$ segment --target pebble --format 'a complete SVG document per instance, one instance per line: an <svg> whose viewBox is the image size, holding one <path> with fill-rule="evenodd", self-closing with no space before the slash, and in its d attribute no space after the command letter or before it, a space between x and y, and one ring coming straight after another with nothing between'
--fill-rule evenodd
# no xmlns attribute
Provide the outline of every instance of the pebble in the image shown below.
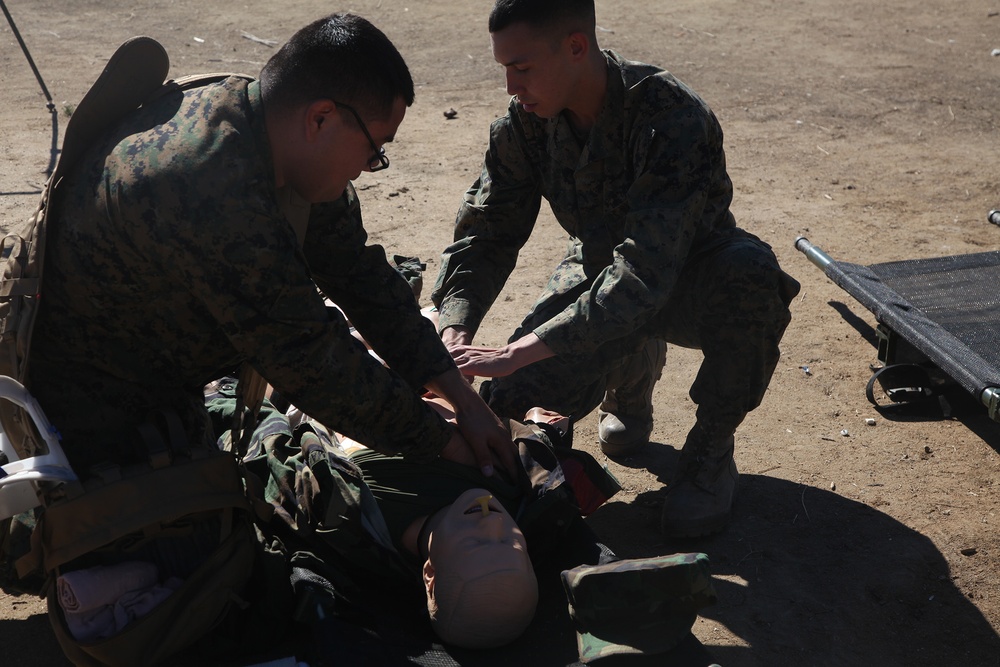
<svg viewBox="0 0 1000 667"><path fill-rule="evenodd" d="M959 551L964 556L972 556L977 553L977 549L972 547L968 548L964 548Z"/></svg>
<svg viewBox="0 0 1000 667"><path fill-rule="evenodd" d="M866 425L871 426L875 426L877 421L873 418L866 418L865 421Z"/></svg>

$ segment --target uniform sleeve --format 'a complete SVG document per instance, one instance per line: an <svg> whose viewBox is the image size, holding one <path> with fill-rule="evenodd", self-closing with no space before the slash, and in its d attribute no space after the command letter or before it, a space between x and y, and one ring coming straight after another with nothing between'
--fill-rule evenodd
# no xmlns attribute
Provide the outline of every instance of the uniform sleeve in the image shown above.
<svg viewBox="0 0 1000 667"><path fill-rule="evenodd" d="M439 329L457 325L469 327L475 333L516 265L518 253L530 236L540 207L541 197L540 184L525 150L524 135L514 112L492 123L489 145L479 178L466 193L455 222L454 242L443 252L441 268L432 293L432 300L439 310Z"/></svg>
<svg viewBox="0 0 1000 667"><path fill-rule="evenodd" d="M312 275L320 288L346 315L348 319L381 358L414 389L418 389L431 379L455 367L454 361L443 344L430 320L423 316L409 284L388 262L383 247L376 245L366 245L367 234L363 227L359 204L352 187L340 202L316 207L305 242L305 251Z"/></svg>
<svg viewBox="0 0 1000 667"><path fill-rule="evenodd" d="M589 291L556 317L535 329L535 333L558 355L571 352L578 355L591 353L605 342L617 339L644 325L664 307L693 248L722 220L731 221L729 206L732 196L732 185L726 172L721 129L712 113L701 105L689 104L652 117L652 121L633 128L629 141L631 166L635 175L627 188L624 239L614 250L612 262L599 274Z"/></svg>
<svg viewBox="0 0 1000 667"><path fill-rule="evenodd" d="M379 451L421 461L434 459L450 438L452 427L423 403L416 390L422 375L413 370L424 363L420 358L403 365L413 384L398 372L382 367L351 334L342 315L325 307L314 278L327 288L356 281L348 291L372 293L373 308L385 310L402 299L376 296L384 286L394 295L402 289L391 283L391 267L382 268L375 259L381 250L366 249L359 219L340 217L335 207L319 207L318 232L307 234L306 245L313 244L308 260L299 247L292 228L267 198L232 196L223 216L216 196L197 202L202 216L216 212L216 222L175 229L175 233L192 238L185 251L165 259L193 291L234 349L295 405L324 424ZM416 329L410 311L420 317L415 304L401 303L396 319L405 329ZM429 377L446 364L443 359L448 353L431 354L424 373ZM356 315L365 305L359 299L351 303L350 315ZM418 333L422 341L431 339L433 327Z"/></svg>

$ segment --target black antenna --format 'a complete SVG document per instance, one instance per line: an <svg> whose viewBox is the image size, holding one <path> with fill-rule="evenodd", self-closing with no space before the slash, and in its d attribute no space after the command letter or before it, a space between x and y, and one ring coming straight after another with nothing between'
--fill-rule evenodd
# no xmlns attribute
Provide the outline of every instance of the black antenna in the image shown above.
<svg viewBox="0 0 1000 667"><path fill-rule="evenodd" d="M0 0L0 6L36 78L47 101L47 108L52 116L53 135L50 156L50 162L46 170L46 174L51 175L54 169L58 150L58 116L51 96L40 73L5 4L4 0Z"/></svg>

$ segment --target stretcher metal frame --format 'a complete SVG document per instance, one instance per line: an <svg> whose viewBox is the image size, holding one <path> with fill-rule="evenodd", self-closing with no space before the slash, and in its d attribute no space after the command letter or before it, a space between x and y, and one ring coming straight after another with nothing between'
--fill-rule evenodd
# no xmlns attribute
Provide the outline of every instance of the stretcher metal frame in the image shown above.
<svg viewBox="0 0 1000 667"><path fill-rule="evenodd" d="M946 322L935 321L934 309L930 315L912 302L922 300L919 291L901 294L888 285L879 275L911 266L921 268L932 263L940 275L947 276L949 266L953 264L961 270L974 272L976 266L984 267L993 274L1000 272L1000 251L864 266L837 261L803 236L795 240L795 247L834 282L872 312L878 322L878 358L886 366L899 363L900 350L915 351L968 392L985 407L991 419L1000 423L1000 365L996 351L1000 349L1000 328L987 321L975 333L976 344L970 346L967 331L957 331ZM932 298L942 302L950 297L947 289L957 290L951 294L958 301L960 287L936 287ZM985 307L995 322L1000 314L1000 297L988 297ZM988 219L996 224L994 217L1000 218L996 211L991 211ZM994 283L990 287L1000 295L1000 285Z"/></svg>

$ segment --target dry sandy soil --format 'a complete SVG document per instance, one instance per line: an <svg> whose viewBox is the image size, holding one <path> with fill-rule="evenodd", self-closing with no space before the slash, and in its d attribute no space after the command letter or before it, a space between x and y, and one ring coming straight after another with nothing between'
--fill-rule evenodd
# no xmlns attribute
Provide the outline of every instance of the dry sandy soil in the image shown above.
<svg viewBox="0 0 1000 667"><path fill-rule="evenodd" d="M955 418L885 418L868 405L863 392L876 357L872 316L792 247L802 234L836 258L861 264L998 249L1000 229L985 222L986 213L1000 203L996 155L999 58L990 54L1000 43L998 0L811 0L598 0L599 39L628 57L665 66L703 95L723 123L739 223L773 245L785 269L803 283L769 394L736 435L742 483L734 524L720 536L694 543L667 543L657 529L664 480L694 415L687 391L699 363L698 352L673 348L656 394L656 425L648 451L627 461L607 463L626 489L590 519L595 528L625 557L701 549L711 556L721 600L697 621L694 632L721 665L1000 665L1000 429L979 411ZM506 108L501 69L492 61L485 23L489 0L356 0L341 6L303 0L204 2L190 0L10 0L6 1L57 105L59 128L117 46L130 35L147 34L163 42L172 58L171 76L222 70L256 73L274 49L252 38L281 42L307 22L335 9L353 9L382 27L407 58L418 86L417 99L389 152L393 167L357 181L372 240L395 252L424 258L432 282L461 195L477 172L489 122ZM0 227L27 217L37 199L50 158L51 124L40 89L7 24L0 23ZM477 340L500 345L538 293L563 249L563 235L546 211L517 271ZM36 599L0 597L0 663L7 665L64 665ZM593 415L578 428L577 443L598 455Z"/></svg>

